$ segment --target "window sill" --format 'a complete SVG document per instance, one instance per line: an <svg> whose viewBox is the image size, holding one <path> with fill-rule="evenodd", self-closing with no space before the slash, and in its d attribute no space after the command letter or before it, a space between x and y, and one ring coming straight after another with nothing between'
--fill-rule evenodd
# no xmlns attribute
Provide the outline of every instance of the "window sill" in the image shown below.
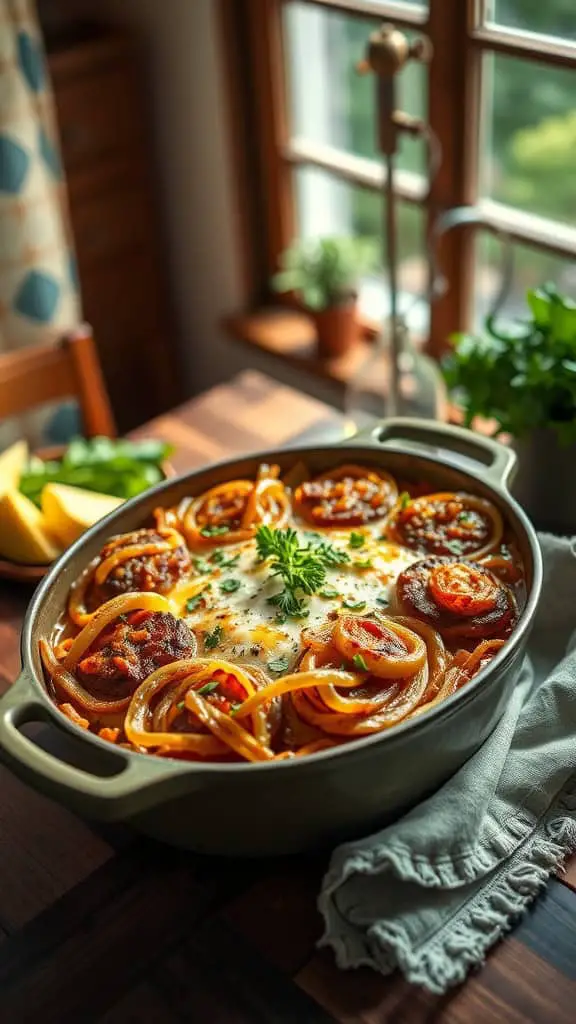
<svg viewBox="0 0 576 1024"><path fill-rule="evenodd" d="M251 313L235 315L225 319L224 327L233 339L276 359L279 363L299 369L339 386L342 392L372 350L372 342L364 339L364 332L361 325L359 340L351 351L342 356L326 359L319 358L316 352L316 341L313 323L304 313L287 308L277 307L265 307ZM463 421L463 414L459 407L451 403L448 406L448 422L460 425ZM487 435L493 434L494 424L486 420L475 420L473 429Z"/></svg>
<svg viewBox="0 0 576 1024"><path fill-rule="evenodd" d="M313 323L304 313L287 308L277 307L265 307L255 312L232 316L225 320L224 325L231 337L276 358L280 361L324 379L345 387L372 350L372 343L364 339L361 325L357 344L345 355L328 359L319 358L316 352L316 339Z"/></svg>

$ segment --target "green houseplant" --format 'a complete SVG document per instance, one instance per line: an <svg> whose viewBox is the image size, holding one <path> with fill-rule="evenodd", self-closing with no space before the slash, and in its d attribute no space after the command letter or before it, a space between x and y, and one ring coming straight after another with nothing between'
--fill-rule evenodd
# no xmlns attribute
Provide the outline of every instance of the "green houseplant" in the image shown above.
<svg viewBox="0 0 576 1024"><path fill-rule="evenodd" d="M272 278L272 286L279 293L293 292L297 294L315 324L319 354L324 357L344 354L354 343L357 336L357 297L359 277L375 265L374 249L366 240L343 237L327 237L311 240L296 240L281 256L281 270Z"/></svg>
<svg viewBox="0 0 576 1024"><path fill-rule="evenodd" d="M451 339L452 349L442 364L447 386L464 411L466 425L470 426L477 415L495 422L495 435L509 435L519 457L519 468L513 491L539 527L576 532L576 355L576 303L558 291L554 285L549 284L527 292L527 317L515 323L499 326L493 317L486 320L482 336L459 334Z"/></svg>

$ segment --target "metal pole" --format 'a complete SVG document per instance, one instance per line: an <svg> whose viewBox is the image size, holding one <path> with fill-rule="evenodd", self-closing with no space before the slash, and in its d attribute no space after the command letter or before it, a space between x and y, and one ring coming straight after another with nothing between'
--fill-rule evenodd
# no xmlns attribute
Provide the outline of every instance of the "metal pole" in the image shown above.
<svg viewBox="0 0 576 1024"><path fill-rule="evenodd" d="M384 235L387 252L390 303L389 312L389 344L390 372L388 402L388 415L395 416L399 413L400 390L400 372L399 361L401 349L400 333L398 329L398 317L397 300L398 296L397 265L397 246L396 197L394 189L394 154L388 154L385 161L386 167L386 178L384 190Z"/></svg>

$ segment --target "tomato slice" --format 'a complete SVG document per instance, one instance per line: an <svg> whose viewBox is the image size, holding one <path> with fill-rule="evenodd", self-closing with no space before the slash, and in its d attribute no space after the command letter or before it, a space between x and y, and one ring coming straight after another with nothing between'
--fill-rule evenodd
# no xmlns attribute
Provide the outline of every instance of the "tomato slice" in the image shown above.
<svg viewBox="0 0 576 1024"><path fill-rule="evenodd" d="M430 572L428 586L435 602L443 608L455 614L467 616L475 616L490 611L496 606L499 588L497 582L489 575L481 570L460 562L437 565Z"/></svg>

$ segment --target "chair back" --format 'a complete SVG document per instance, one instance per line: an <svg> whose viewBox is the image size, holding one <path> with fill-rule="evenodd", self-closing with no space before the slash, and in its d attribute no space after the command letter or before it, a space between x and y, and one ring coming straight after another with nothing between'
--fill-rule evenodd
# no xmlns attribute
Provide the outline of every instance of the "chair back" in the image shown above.
<svg viewBox="0 0 576 1024"><path fill-rule="evenodd" d="M57 344L36 345L0 355L0 423L7 417L19 415L51 401L76 397L80 406L85 434L89 437L100 435L115 437L117 432L111 407L90 326L84 324L63 336Z"/></svg>

